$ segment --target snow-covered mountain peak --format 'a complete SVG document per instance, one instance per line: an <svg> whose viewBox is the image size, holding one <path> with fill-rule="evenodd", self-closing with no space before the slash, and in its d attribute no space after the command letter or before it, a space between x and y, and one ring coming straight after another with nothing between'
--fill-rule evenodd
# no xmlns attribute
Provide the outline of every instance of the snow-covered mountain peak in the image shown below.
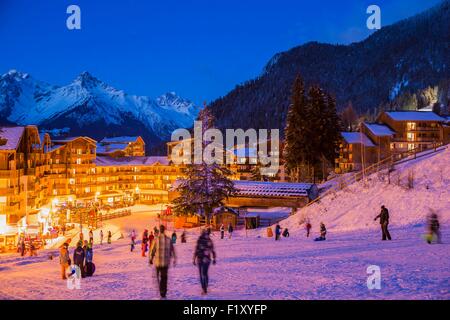
<svg viewBox="0 0 450 320"><path fill-rule="evenodd" d="M71 134L86 134L90 132L94 138L102 137L106 134L125 135L143 135L154 141L167 139L174 129L191 127L200 110L191 101L181 98L174 92L169 92L156 99L145 96L129 95L123 91L117 89L98 79L88 72L83 72L68 85L60 86L53 86L35 79L27 74L12 70L0 77L0 123L24 125L33 124L49 129L68 127L72 129Z"/></svg>
<svg viewBox="0 0 450 320"><path fill-rule="evenodd" d="M87 89L98 86L99 85L104 83L86 71L84 71L72 82L75 84L77 84L84 88L88 88Z"/></svg>

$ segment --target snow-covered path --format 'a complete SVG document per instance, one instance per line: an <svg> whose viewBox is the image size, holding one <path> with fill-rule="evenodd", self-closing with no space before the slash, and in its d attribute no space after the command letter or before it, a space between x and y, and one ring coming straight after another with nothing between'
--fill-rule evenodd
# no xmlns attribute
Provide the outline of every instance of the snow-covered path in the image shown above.
<svg viewBox="0 0 450 320"><path fill-rule="evenodd" d="M168 299L450 299L450 244L428 245L421 238L423 226L391 230L395 241L389 242L380 242L380 233L373 231L343 233L331 235L327 241L318 243L308 239L300 232L277 243L271 238L246 237L242 231L237 233L235 238L222 240L214 236L218 257L218 264L210 268L210 294L206 297L201 296L197 270L191 263L196 234L189 234L188 244L176 244L178 265L170 270ZM95 249L95 259L97 271L94 277L82 280L81 290L68 290L65 281L59 279L59 267L57 259L47 260L48 252L41 252L39 257L23 258L12 256L0 258L0 299L159 299L153 270L148 264L147 258L141 258L139 250L129 253L128 239L124 239ZM366 270L369 265L377 265L381 268L382 290L369 291L366 285L367 277ZM450 230L444 230L444 242L448 242Z"/></svg>

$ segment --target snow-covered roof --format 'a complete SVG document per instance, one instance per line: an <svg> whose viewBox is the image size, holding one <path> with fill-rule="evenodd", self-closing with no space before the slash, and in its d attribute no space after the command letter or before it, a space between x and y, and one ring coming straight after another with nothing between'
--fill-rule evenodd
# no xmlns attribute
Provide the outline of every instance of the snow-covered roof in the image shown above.
<svg viewBox="0 0 450 320"><path fill-rule="evenodd" d="M365 126L376 136L391 136L395 134L395 132L391 130L388 126L380 124L374 124L364 123Z"/></svg>
<svg viewBox="0 0 450 320"><path fill-rule="evenodd" d="M125 151L127 144L115 144L117 143L107 144L106 145L99 143L97 143L97 145L96 150L97 154L108 154L113 153L117 151Z"/></svg>
<svg viewBox="0 0 450 320"><path fill-rule="evenodd" d="M25 127L0 127L0 145L0 150L16 150L18 146L25 129ZM6 140L6 143L1 143L2 140Z"/></svg>
<svg viewBox="0 0 450 320"><path fill-rule="evenodd" d="M52 142L57 143L63 143L63 144L67 143L72 142L78 139L83 139L88 141L92 143L96 143L97 142L93 139L89 137L83 136L78 136L76 137L67 137L59 139L52 139Z"/></svg>
<svg viewBox="0 0 450 320"><path fill-rule="evenodd" d="M310 194L312 189L316 187L315 184L305 183L286 183L268 182L246 181L233 181L234 185L237 190L237 196L250 196L265 197L263 196L272 197L308 197Z"/></svg>
<svg viewBox="0 0 450 320"><path fill-rule="evenodd" d="M369 147L373 147L375 146L371 140L363 133L355 132L341 132L341 134L346 143L351 144L361 144L361 141L364 146Z"/></svg>
<svg viewBox="0 0 450 320"><path fill-rule="evenodd" d="M115 137L105 138L100 141L103 143L129 143L136 142L139 138L139 136L122 136L120 137Z"/></svg>
<svg viewBox="0 0 450 320"><path fill-rule="evenodd" d="M163 156L136 157L128 157L114 158L106 156L97 156L94 163L98 166L146 166L158 164L165 165L169 165L169 161L167 157Z"/></svg>
<svg viewBox="0 0 450 320"><path fill-rule="evenodd" d="M436 114L436 113L428 111L399 111L395 112L386 112L386 114L394 120L399 121L445 121L445 119Z"/></svg>

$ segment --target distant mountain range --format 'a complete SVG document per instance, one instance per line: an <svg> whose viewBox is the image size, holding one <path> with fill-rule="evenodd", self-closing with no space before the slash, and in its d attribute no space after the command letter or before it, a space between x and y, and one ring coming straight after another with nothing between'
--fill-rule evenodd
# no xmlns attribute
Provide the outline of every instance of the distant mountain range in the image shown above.
<svg viewBox="0 0 450 320"><path fill-rule="evenodd" d="M34 124L52 132L63 132L69 135L87 135L99 140L107 136L130 135L142 135L147 143L148 150L170 139L171 132L178 128L190 128L200 109L188 100L181 98L174 93L167 93L154 100L148 97L129 95L123 91L114 88L99 80L87 72L82 73L71 83L65 86L54 86L38 80L28 74L12 70L0 77L0 124L23 125Z"/></svg>
<svg viewBox="0 0 450 320"><path fill-rule="evenodd" d="M450 20L449 1L447 0L422 13L389 26L384 27L363 41L347 45L336 45L311 42L275 55L268 63L260 76L237 87L225 96L218 99L209 105L216 117L218 126L222 128L284 128L290 99L292 83L298 73L302 74L306 85L318 84L336 97L338 108L342 109L351 101L355 109L361 113L372 111L381 106L392 103L401 95L408 93L413 94L430 86L439 87L437 95L443 104L448 105L450 98L449 84L450 80Z"/></svg>

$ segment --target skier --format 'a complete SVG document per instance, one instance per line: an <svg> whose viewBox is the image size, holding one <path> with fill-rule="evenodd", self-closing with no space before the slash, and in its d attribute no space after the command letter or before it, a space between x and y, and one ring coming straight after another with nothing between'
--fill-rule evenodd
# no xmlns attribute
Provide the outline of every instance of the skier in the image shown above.
<svg viewBox="0 0 450 320"><path fill-rule="evenodd" d="M181 243L186 243L187 242L186 239L186 232L184 229L183 232L181 235Z"/></svg>
<svg viewBox="0 0 450 320"><path fill-rule="evenodd" d="M286 238L290 236L288 228L285 228L282 235Z"/></svg>
<svg viewBox="0 0 450 320"><path fill-rule="evenodd" d="M111 244L111 241L112 235L111 231L108 231L107 243L110 244Z"/></svg>
<svg viewBox="0 0 450 320"><path fill-rule="evenodd" d="M221 238L222 239L224 239L224 235L225 229L224 224L222 223L219 230L220 230Z"/></svg>
<svg viewBox="0 0 450 320"><path fill-rule="evenodd" d="M384 241L387 239L392 241L391 236L388 230L389 220L389 212L387 208L383 205L381 208L381 212L380 213L374 220L375 222L379 217L380 221L381 228L382 234L382 241Z"/></svg>
<svg viewBox="0 0 450 320"><path fill-rule="evenodd" d="M310 222L309 223L309 219L306 223L307 238L309 238L311 229L312 229L312 226Z"/></svg>
<svg viewBox="0 0 450 320"><path fill-rule="evenodd" d="M77 246L73 254L73 263L77 266L78 266L81 272L81 275L83 279L85 276L84 270L85 250L83 250L82 245L83 245L82 241L78 241Z"/></svg>
<svg viewBox="0 0 450 320"><path fill-rule="evenodd" d="M89 243L92 244L94 243L94 235L92 229L89 231Z"/></svg>
<svg viewBox="0 0 450 320"><path fill-rule="evenodd" d="M440 226L437 214L435 212L431 212L431 213L428 218L428 236L427 241L430 245L431 244L434 236L436 237L436 240L438 244L442 243L441 239Z"/></svg>
<svg viewBox="0 0 450 320"><path fill-rule="evenodd" d="M68 247L69 247L68 243L64 243L63 246L61 246L59 254L59 258L61 269L61 275L63 280L65 280L67 279L66 275L66 271L70 264L70 260Z"/></svg>
<svg viewBox="0 0 450 320"><path fill-rule="evenodd" d="M164 225L160 225L160 232L157 237L156 237L151 249L149 263L151 265L155 264L156 270L156 274L159 286L160 294L161 298L165 299L167 292L167 285L168 271L170 264L171 259L173 258L173 265L176 266L176 259L175 250L172 242L170 238L165 235L165 229Z"/></svg>
<svg viewBox="0 0 450 320"><path fill-rule="evenodd" d="M216 262L216 255L213 243L210 237L210 233L206 230L203 231L197 242L197 244L194 252L193 263L194 265L198 265L200 277L200 281L201 285L203 291L202 294L207 294L208 285L209 279L208 275L208 271L211 261L211 254L212 256L212 261L215 266Z"/></svg>
<svg viewBox="0 0 450 320"><path fill-rule="evenodd" d="M275 239L276 241L280 240L281 231L281 227L278 223L275 228Z"/></svg>
<svg viewBox="0 0 450 320"><path fill-rule="evenodd" d="M148 235L148 231L149 230L145 229L142 236L142 240L141 247L142 257L146 257L146 253L148 250L148 242L149 238Z"/></svg>
<svg viewBox="0 0 450 320"><path fill-rule="evenodd" d="M103 230L100 230L100 242L101 246L103 243L104 233L103 235Z"/></svg>
<svg viewBox="0 0 450 320"><path fill-rule="evenodd" d="M326 239L326 235L327 231L325 226L323 222L321 222L320 225L320 237L316 238L315 241L325 241Z"/></svg>
<svg viewBox="0 0 450 320"><path fill-rule="evenodd" d="M176 232L175 231L172 233L171 240L172 238L172 243L175 244L176 244L177 236Z"/></svg>
<svg viewBox="0 0 450 320"><path fill-rule="evenodd" d="M230 223L229 222L228 229L229 239L230 239L232 238L233 228L232 224Z"/></svg>
<svg viewBox="0 0 450 320"><path fill-rule="evenodd" d="M92 276L93 272L93 251L92 244L88 244L88 245L85 251L85 276L89 277Z"/></svg>

